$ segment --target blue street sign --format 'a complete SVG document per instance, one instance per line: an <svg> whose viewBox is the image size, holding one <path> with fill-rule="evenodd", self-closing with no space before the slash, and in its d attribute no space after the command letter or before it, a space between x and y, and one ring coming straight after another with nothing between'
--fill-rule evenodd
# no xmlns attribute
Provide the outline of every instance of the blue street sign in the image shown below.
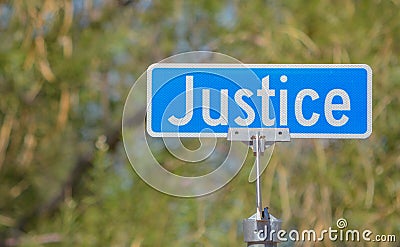
<svg viewBox="0 0 400 247"><path fill-rule="evenodd" d="M160 63L151 65L147 71L147 98L148 102L147 117L147 132L154 137L179 137L226 137L229 128L289 128L291 138L366 138L372 133L372 70L368 65L360 64L283 64L279 65L251 64L164 64Z"/></svg>

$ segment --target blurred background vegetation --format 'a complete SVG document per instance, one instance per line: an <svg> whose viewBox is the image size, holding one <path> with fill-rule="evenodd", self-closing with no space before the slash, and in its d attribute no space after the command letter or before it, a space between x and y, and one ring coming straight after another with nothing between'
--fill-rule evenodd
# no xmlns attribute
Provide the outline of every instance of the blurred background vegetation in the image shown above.
<svg viewBox="0 0 400 247"><path fill-rule="evenodd" d="M0 246L244 246L240 221L254 212L254 186L247 181L251 165L247 164L231 183L214 194L194 199L181 199L159 193L144 183L132 169L126 157L120 137L122 108L129 89L150 64L177 53L195 50L221 51L246 63L367 63L373 68L373 133L368 140L295 140L290 143L277 145L269 166L263 175L264 204L270 206L271 213L283 219L283 229L326 229L342 217L348 220L350 229L369 229L378 234L396 234L400 236L400 0L372 0L246 1L58 0L2 0L0 4ZM316 246L345 246L351 243L323 242ZM369 246L400 246L396 243L374 243ZM368 245L357 242L354 246ZM292 242L280 246L293 246Z"/></svg>

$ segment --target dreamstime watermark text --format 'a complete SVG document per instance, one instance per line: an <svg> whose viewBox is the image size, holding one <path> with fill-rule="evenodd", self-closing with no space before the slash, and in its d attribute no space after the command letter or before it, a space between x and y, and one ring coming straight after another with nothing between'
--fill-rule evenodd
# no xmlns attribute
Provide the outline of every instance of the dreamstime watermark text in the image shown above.
<svg viewBox="0 0 400 247"><path fill-rule="evenodd" d="M334 242L338 241L345 242L396 242L397 240L395 234L374 234L374 232L368 229L363 230L347 229L347 220L343 218L337 219L336 226L338 227L329 227L328 229L324 229L320 231L310 230L302 230L304 231L292 230L289 231L285 230L278 230L280 231L271 230L268 235L267 225L265 228L258 231L258 236L259 240L264 241L267 239L276 239L281 242L285 242L289 241L296 242L302 241L300 242L321 242L327 240Z"/></svg>

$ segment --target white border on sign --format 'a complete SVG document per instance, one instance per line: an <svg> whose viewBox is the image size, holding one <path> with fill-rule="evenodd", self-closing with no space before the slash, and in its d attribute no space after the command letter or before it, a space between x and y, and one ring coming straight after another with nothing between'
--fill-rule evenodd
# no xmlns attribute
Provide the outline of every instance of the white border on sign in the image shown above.
<svg viewBox="0 0 400 247"><path fill-rule="evenodd" d="M149 135L153 137L221 137L226 138L228 133L186 133L176 132L172 133L168 132L154 132L151 128L152 98L152 71L156 68L241 68L246 67L250 69L253 68L264 68L268 69L273 68L364 68L367 72L367 132L360 134L348 134L334 133L330 134L312 133L291 133L290 138L316 138L339 139L363 139L367 138L371 135L372 131L372 70L370 66L366 64L229 64L195 63L156 63L149 66L147 70L147 126L146 128Z"/></svg>

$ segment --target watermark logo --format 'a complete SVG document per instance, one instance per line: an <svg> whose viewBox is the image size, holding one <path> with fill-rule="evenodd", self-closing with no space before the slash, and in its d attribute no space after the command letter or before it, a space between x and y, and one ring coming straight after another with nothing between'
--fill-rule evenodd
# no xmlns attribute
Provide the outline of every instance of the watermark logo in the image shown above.
<svg viewBox="0 0 400 247"><path fill-rule="evenodd" d="M336 224L339 229L343 229L347 227L347 220L343 218L339 218L336 223Z"/></svg>
<svg viewBox="0 0 400 247"><path fill-rule="evenodd" d="M191 138L197 138L198 146L193 148L188 148L186 139L168 136L154 137L150 136L146 130L149 118L146 114L149 110L167 112L174 110L177 104L186 104L187 113L183 116L177 116L173 114L167 119L178 128L190 119L194 111L199 111L193 103L193 93L197 93L196 89L192 89L193 78L186 76L186 89L189 93L179 94L161 109L159 105L151 105L146 97L149 93L147 85L148 73L144 72L136 81L129 93L125 103L122 122L122 133L125 150L129 160L136 173L150 186L163 193L179 197L195 197L209 194L221 188L230 182L238 173L247 159L249 147L240 142L230 142L223 138L217 138L210 129L204 129L200 132L207 133L207 138L194 134ZM247 76L258 80L256 75L238 60L220 53L201 51L178 54L159 62L165 64L184 63L235 64L236 67L244 69ZM221 107L215 109L210 105L210 109L203 110L203 117L212 124L216 124L227 121L223 102L233 105L236 99L215 90L205 89L206 93L203 97L203 101L209 102L212 95L222 95ZM211 167L201 174L188 173L189 175L178 174L168 167L183 163L181 170L192 169L196 166ZM261 174L268 164L275 145L271 144L262 157L260 165ZM256 178L254 166L249 176L249 182L253 182ZM162 97L169 97L173 94L164 89L171 84L161 85L161 89L168 92ZM232 83L237 84L234 77L228 77ZM214 113L219 113L219 118L215 117ZM270 114L274 115L273 107ZM178 85L172 85L172 90ZM162 125L161 130L166 127ZM167 155L168 160L164 161Z"/></svg>
<svg viewBox="0 0 400 247"><path fill-rule="evenodd" d="M336 222L336 227L330 227L317 232L317 231L308 229L300 231L296 230L278 230L280 231L271 230L268 235L268 231L267 227L264 229L260 229L257 234L260 241L264 241L268 239L277 239L278 241L285 242L291 241L292 242L321 242L326 241L339 242L389 242L393 243L397 241L395 234L375 234L372 230L368 229L361 230L353 229L348 229L348 221L344 218L339 218Z"/></svg>

